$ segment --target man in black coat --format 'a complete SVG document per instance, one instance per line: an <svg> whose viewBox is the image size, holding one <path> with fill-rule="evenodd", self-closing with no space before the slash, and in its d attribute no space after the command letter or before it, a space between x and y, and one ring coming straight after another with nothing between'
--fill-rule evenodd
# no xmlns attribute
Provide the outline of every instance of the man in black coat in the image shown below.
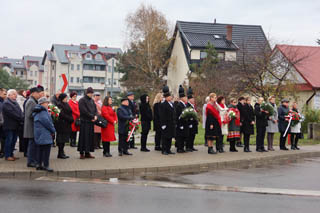
<svg viewBox="0 0 320 213"><path fill-rule="evenodd" d="M186 149L187 152L199 151L198 150L194 148L194 142L196 134L198 134L198 121L193 119L191 119L188 121L189 127L189 136L187 140ZM187 93L188 97L188 100L187 107L191 107L192 108L196 111L195 105L195 101L193 96L193 92L191 87L190 86Z"/></svg>
<svg viewBox="0 0 320 213"><path fill-rule="evenodd" d="M245 113L244 110L245 102L246 102L244 97L242 95L238 100L238 102L237 107L240 113L240 120L241 124L240 129L240 139L237 143L236 146L239 147L243 147L242 142L241 144L241 140L243 135L243 129L242 125L243 119L243 114Z"/></svg>
<svg viewBox="0 0 320 213"><path fill-rule="evenodd" d="M118 127L119 141L118 146L119 156L126 155L132 155L132 154L128 152L128 144L127 140L129 128L128 124L134 117L131 112L129 105L129 99L127 98L125 98L121 100L121 105L118 109L117 111L118 121Z"/></svg>
<svg viewBox="0 0 320 213"><path fill-rule="evenodd" d="M170 93L169 88L168 86L164 86L163 91L163 96L165 97L165 101L160 105L160 120L161 126L162 132L161 130L162 148L162 154L165 155L171 154L175 154L175 153L171 151L172 138L174 138L176 134L175 135L176 125L176 120L175 109L172 103L172 97Z"/></svg>
<svg viewBox="0 0 320 213"><path fill-rule="evenodd" d="M5 159L8 161L14 161L19 158L15 158L13 153L17 139L19 129L22 124L23 120L23 114L19 105L16 100L17 96L17 91L12 89L8 91L8 98L4 101L3 105L3 109L2 109L4 121L3 125L3 129L5 133L6 137L5 144Z"/></svg>
<svg viewBox="0 0 320 213"><path fill-rule="evenodd" d="M153 119L152 111L149 102L149 96L145 94L140 97L140 99L141 103L139 109L141 116L141 124L142 128L141 137L141 151L145 152L149 152L151 150L147 149L147 142L148 134L151 128L151 122Z"/></svg>
<svg viewBox="0 0 320 213"><path fill-rule="evenodd" d="M175 106L176 114L176 124L177 122L176 130L176 134L177 152L180 153L185 153L185 151L184 147L188 140L189 134L189 121L186 119L181 118L181 113L182 115L183 110L187 108L187 98L184 91L184 89L181 84L179 88L179 97L180 99Z"/></svg>
<svg viewBox="0 0 320 213"><path fill-rule="evenodd" d="M127 97L129 101L129 107L134 118L138 118L139 117L139 113L137 103L134 101L135 97L133 92L128 92ZM134 132L129 142L129 148L132 149L137 149L137 147L135 147L135 141Z"/></svg>
<svg viewBox="0 0 320 213"><path fill-rule="evenodd" d="M0 88L0 141L1 145L0 154L0 158L3 158L4 156L4 150L5 140L5 136L3 130L3 121L4 123L2 111L4 100L6 99L7 95L7 90L3 88Z"/></svg>
<svg viewBox="0 0 320 213"><path fill-rule="evenodd" d="M86 91L86 95L79 100L79 107L81 124L80 125L80 133L79 137L78 150L80 153L80 159L91 158L96 158L90 154L90 152L94 152L94 123L97 119L97 109L95 104L92 98L94 92L93 90L90 86Z"/></svg>
<svg viewBox="0 0 320 213"><path fill-rule="evenodd" d="M288 133L289 131L290 133L290 127L287 132L285 132L289 124L288 119L286 119L287 114L288 116L289 110L289 101L288 99L284 99L281 101L281 105L278 109L278 126L280 134L280 150L288 150L288 148L286 146L286 141Z"/></svg>
<svg viewBox="0 0 320 213"><path fill-rule="evenodd" d="M267 125L268 127L268 116L269 112L262 110L260 106L263 102L265 100L261 97L260 97L255 105L255 109L256 123L256 129L257 133L256 138L256 151L261 152L267 152L267 151L264 146L264 141L266 130Z"/></svg>

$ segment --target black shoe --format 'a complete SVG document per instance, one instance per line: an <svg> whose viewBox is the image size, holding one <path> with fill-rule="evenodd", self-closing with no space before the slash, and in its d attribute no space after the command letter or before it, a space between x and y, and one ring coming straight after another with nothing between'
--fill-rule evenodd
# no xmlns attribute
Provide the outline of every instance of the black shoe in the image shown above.
<svg viewBox="0 0 320 213"><path fill-rule="evenodd" d="M67 159L68 157L69 156L62 155L58 155L57 158L62 159Z"/></svg>
<svg viewBox="0 0 320 213"><path fill-rule="evenodd" d="M161 153L164 155L169 155L169 153L165 151Z"/></svg>
<svg viewBox="0 0 320 213"><path fill-rule="evenodd" d="M265 149L262 149L263 152L269 152Z"/></svg>
<svg viewBox="0 0 320 213"><path fill-rule="evenodd" d="M150 150L146 148L139 150L142 152L150 152Z"/></svg>
<svg viewBox="0 0 320 213"><path fill-rule="evenodd" d="M224 153L225 152L222 147L220 150L219 148L219 153Z"/></svg>
<svg viewBox="0 0 320 213"><path fill-rule="evenodd" d="M54 172L54 170L48 167L43 167L42 171L43 170L51 173L52 172Z"/></svg>
<svg viewBox="0 0 320 213"><path fill-rule="evenodd" d="M130 149L137 149L137 147L130 147Z"/></svg>
<svg viewBox="0 0 320 213"><path fill-rule="evenodd" d="M199 151L197 149L193 148L191 149L194 151Z"/></svg>
<svg viewBox="0 0 320 213"><path fill-rule="evenodd" d="M121 156L124 154L121 152L119 152L118 155Z"/></svg>
<svg viewBox="0 0 320 213"><path fill-rule="evenodd" d="M126 151L122 153L125 155L131 155L133 154L127 151Z"/></svg>
<svg viewBox="0 0 320 213"><path fill-rule="evenodd" d="M296 150L295 146L291 146L291 150Z"/></svg>
<svg viewBox="0 0 320 213"><path fill-rule="evenodd" d="M40 166L38 166L37 165L36 170L44 170L44 167Z"/></svg>
<svg viewBox="0 0 320 213"><path fill-rule="evenodd" d="M252 152L248 149L244 149L244 152Z"/></svg>
<svg viewBox="0 0 320 213"><path fill-rule="evenodd" d="M261 149L257 149L257 152L261 152L262 154L263 150Z"/></svg>
<svg viewBox="0 0 320 213"><path fill-rule="evenodd" d="M240 143L242 142L239 142L235 145L238 147L245 147Z"/></svg>
<svg viewBox="0 0 320 213"><path fill-rule="evenodd" d="M193 149L189 148L185 150L187 151L185 152L193 152Z"/></svg>
<svg viewBox="0 0 320 213"><path fill-rule="evenodd" d="M208 150L208 154L216 154L218 153L214 151L212 147L209 147Z"/></svg>
<svg viewBox="0 0 320 213"><path fill-rule="evenodd" d="M102 155L105 157L111 157L113 156L109 153L106 153Z"/></svg>
<svg viewBox="0 0 320 213"><path fill-rule="evenodd" d="M185 150L183 149L179 149L178 148L177 153L185 153Z"/></svg>
<svg viewBox="0 0 320 213"><path fill-rule="evenodd" d="M280 150L288 151L289 149L287 147L284 147L280 148Z"/></svg>
<svg viewBox="0 0 320 213"><path fill-rule="evenodd" d="M238 150L237 149L234 149L230 150L230 152L238 152Z"/></svg>
<svg viewBox="0 0 320 213"><path fill-rule="evenodd" d="M170 151L167 153L171 155L176 154L174 152Z"/></svg>
<svg viewBox="0 0 320 213"><path fill-rule="evenodd" d="M30 163L26 165L28 166L26 167L35 168L37 167L37 165L33 163Z"/></svg>
<svg viewBox="0 0 320 213"><path fill-rule="evenodd" d="M295 147L296 150L300 150L300 148L296 146Z"/></svg>
<svg viewBox="0 0 320 213"><path fill-rule="evenodd" d="M4 153L0 153L0 158L3 158L4 157Z"/></svg>
<svg viewBox="0 0 320 213"><path fill-rule="evenodd" d="M155 151L162 151L162 148L160 147L155 147Z"/></svg>

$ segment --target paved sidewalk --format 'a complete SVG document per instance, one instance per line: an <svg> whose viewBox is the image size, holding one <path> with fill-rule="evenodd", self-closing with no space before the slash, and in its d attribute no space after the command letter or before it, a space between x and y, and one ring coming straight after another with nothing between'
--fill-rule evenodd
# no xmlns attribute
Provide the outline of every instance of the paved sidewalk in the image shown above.
<svg viewBox="0 0 320 213"><path fill-rule="evenodd" d="M5 161L4 159L0 159L0 177L31 178L49 175L49 176L72 177L92 177L96 178L115 177L122 177L136 175L156 174L174 172L200 172L223 168L231 168L248 167L283 160L291 160L299 158L312 157L320 157L320 145L314 145L310 146L303 146L300 151L283 151L277 150L273 152L260 153L256 152L248 153L244 153L242 149L238 148L239 152L235 153L226 152L222 154L210 155L207 154L207 148L203 146L197 146L198 152L179 154L164 156L159 152L153 150L153 146L148 146L152 151L148 153L142 152L138 149L129 151L134 154L131 156L125 156L119 157L117 151L117 146L111 146L111 152L114 156L110 158L106 158L102 156L102 150L97 150L92 154L97 158L81 160L79 158L79 154L76 149L68 146L65 149L66 154L71 158L64 160L56 158L57 154L57 148L52 148L50 166L56 172L49 174L26 167L26 160L21 153L16 152L16 156L21 158L19 160L12 162ZM228 145L224 148L228 150ZM251 147L252 151L256 147Z"/></svg>

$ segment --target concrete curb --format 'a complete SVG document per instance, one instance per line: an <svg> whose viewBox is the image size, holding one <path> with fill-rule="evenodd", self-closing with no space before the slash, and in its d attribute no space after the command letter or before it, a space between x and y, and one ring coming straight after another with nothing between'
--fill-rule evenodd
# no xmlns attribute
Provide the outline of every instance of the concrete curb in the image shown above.
<svg viewBox="0 0 320 213"><path fill-rule="evenodd" d="M229 160L217 162L207 163L193 164L183 165L165 166L155 167L133 168L108 169L98 170L88 170L66 171L56 171L52 173L49 173L41 171L26 171L4 172L0 172L0 178L29 179L34 179L45 176L52 177L57 177L86 178L96 178L100 179L115 178L125 178L137 176L159 175L163 174L172 173L198 173L211 171L221 169L235 169L256 167L260 166L269 165L273 163L286 162L293 162L299 159L308 158L320 157L320 151L309 151L311 152L294 153L286 154L275 156L262 156L256 159L256 157L238 160Z"/></svg>

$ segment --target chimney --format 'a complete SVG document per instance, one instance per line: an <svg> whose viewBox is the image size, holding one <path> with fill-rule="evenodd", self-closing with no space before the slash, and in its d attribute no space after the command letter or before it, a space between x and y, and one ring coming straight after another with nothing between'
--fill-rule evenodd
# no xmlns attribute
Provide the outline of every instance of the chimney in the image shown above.
<svg viewBox="0 0 320 213"><path fill-rule="evenodd" d="M226 26L227 30L227 36L226 37L227 41L232 41L232 32L233 28L232 30L232 25L228 25Z"/></svg>
<svg viewBox="0 0 320 213"><path fill-rule="evenodd" d="M216 24L216 18L214 18L214 24Z"/></svg>
<svg viewBox="0 0 320 213"><path fill-rule="evenodd" d="M87 48L87 44L82 43L81 45L80 43L80 48L82 49L86 49Z"/></svg>
<svg viewBox="0 0 320 213"><path fill-rule="evenodd" d="M99 49L98 48L98 45L94 44L91 44L90 47L90 49L95 50Z"/></svg>

